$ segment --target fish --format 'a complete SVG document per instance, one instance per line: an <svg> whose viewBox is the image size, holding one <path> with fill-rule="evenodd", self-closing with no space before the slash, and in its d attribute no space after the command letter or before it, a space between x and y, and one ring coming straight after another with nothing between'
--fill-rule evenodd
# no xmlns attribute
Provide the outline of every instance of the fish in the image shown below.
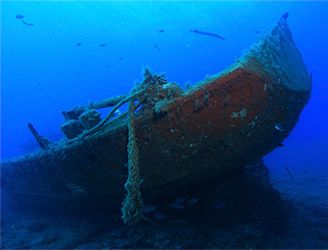
<svg viewBox="0 0 328 250"><path fill-rule="evenodd" d="M161 29L157 31L160 33L164 33L165 31L166 30Z"/></svg>
<svg viewBox="0 0 328 250"><path fill-rule="evenodd" d="M222 40L226 40L225 38L220 35L215 33L202 31L195 29L193 30L189 30L189 31L197 34L209 36L221 39Z"/></svg>
<svg viewBox="0 0 328 250"><path fill-rule="evenodd" d="M285 168L288 174L292 181L293 179L294 181L294 178L291 172L287 166L285 166Z"/></svg>
<svg viewBox="0 0 328 250"><path fill-rule="evenodd" d="M78 46L76 47L81 46L81 42L78 42L78 44L77 42L75 46Z"/></svg>
<svg viewBox="0 0 328 250"><path fill-rule="evenodd" d="M278 132L283 132L284 130L283 125L280 123L276 123L274 126L275 130L280 131Z"/></svg>
<svg viewBox="0 0 328 250"><path fill-rule="evenodd" d="M19 14L17 14L16 17L16 19L22 19L26 16Z"/></svg>
<svg viewBox="0 0 328 250"><path fill-rule="evenodd" d="M153 47L159 50L160 50L160 48L158 44L155 44Z"/></svg>
<svg viewBox="0 0 328 250"><path fill-rule="evenodd" d="M23 23L28 26L34 26L34 24L33 23L29 23L24 20L22 20Z"/></svg>
<svg viewBox="0 0 328 250"><path fill-rule="evenodd" d="M123 57L119 57L119 60L123 60Z"/></svg>
<svg viewBox="0 0 328 250"><path fill-rule="evenodd" d="M286 21L287 19L289 15L289 14L290 13L286 12L282 15L282 19L283 17Z"/></svg>
<svg viewBox="0 0 328 250"><path fill-rule="evenodd" d="M106 45L106 43L102 43L98 46L103 47L107 46Z"/></svg>
<svg viewBox="0 0 328 250"><path fill-rule="evenodd" d="M82 194L87 192L84 189L77 185L73 183L66 183L63 185L67 187L65 188L68 188L72 193L77 194Z"/></svg>

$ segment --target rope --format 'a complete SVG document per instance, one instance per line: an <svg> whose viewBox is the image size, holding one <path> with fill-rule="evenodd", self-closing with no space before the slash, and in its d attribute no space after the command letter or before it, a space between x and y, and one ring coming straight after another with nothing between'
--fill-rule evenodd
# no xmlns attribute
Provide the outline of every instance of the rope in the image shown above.
<svg viewBox="0 0 328 250"><path fill-rule="evenodd" d="M136 138L135 119L134 112L136 108L133 100L130 100L128 112L128 144L127 148L128 152L128 176L127 180L125 184L125 188L127 192L126 196L122 204L122 218L125 224L133 224L144 218L143 211L143 203L141 193L140 191L141 187L141 181L139 165L139 151Z"/></svg>
<svg viewBox="0 0 328 250"><path fill-rule="evenodd" d="M122 203L122 218L125 224L133 224L137 222L141 219L146 219L143 214L143 202L140 189L141 189L141 180L139 166L139 151L136 138L135 123L135 117L134 113L140 106L144 102L146 98L141 96L147 91L147 88L141 88L138 90L134 91L128 96L115 105L109 114L98 124L90 130L85 132L82 136L90 135L95 133L103 128L114 114L116 110L129 101L127 124L128 130L128 143L127 147L128 155L128 177L126 182L124 186L127 192L126 196ZM134 101L139 99L139 103L135 106Z"/></svg>
<svg viewBox="0 0 328 250"><path fill-rule="evenodd" d="M127 192L126 196L122 203L122 218L125 224L133 224L142 219L152 222L152 221L145 217L143 213L143 202L141 192L141 181L139 162L139 150L136 137L135 118L135 111L146 101L148 96L154 91L151 90L157 90L156 85L165 83L162 76L153 75L146 69L143 83L136 89L132 91L130 95L120 101L102 121L93 128L83 134L83 136L90 135L102 129L114 114L116 110L124 104L129 102L127 122L128 132L128 143L127 147L128 155L128 177L124 186ZM135 100L140 102L136 105L134 104Z"/></svg>

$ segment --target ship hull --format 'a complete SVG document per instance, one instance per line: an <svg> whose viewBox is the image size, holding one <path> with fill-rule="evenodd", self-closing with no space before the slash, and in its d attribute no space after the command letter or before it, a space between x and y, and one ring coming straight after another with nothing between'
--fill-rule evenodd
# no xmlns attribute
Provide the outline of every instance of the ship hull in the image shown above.
<svg viewBox="0 0 328 250"><path fill-rule="evenodd" d="M259 159L281 144L296 124L299 116L310 96L311 90L311 79L300 55L293 41L284 18L260 41L256 44L235 64L221 74L210 77L163 106L155 112L147 112L136 119L136 135L139 152L139 164L142 181L142 192L146 200L171 194L180 190L186 190L193 186L216 180L241 168L250 162ZM1 163L1 181L2 191L19 200L51 207L65 208L72 207L78 209L93 206L102 207L120 205L125 193L124 187L127 177L127 157L128 132L125 116L103 130L88 136L66 141L48 149Z"/></svg>

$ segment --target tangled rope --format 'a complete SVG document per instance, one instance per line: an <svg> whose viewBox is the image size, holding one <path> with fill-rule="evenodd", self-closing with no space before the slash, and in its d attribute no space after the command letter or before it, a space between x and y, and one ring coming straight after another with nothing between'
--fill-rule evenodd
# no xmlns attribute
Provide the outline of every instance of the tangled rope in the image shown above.
<svg viewBox="0 0 328 250"><path fill-rule="evenodd" d="M122 204L122 218L125 224L133 224L137 222L144 217L143 212L143 202L140 189L141 189L141 181L139 165L139 151L137 143L135 124L135 118L134 111L137 110L133 100L130 100L129 104L128 115L128 171L128 176L127 180L125 184L125 188L127 192L126 196Z"/></svg>

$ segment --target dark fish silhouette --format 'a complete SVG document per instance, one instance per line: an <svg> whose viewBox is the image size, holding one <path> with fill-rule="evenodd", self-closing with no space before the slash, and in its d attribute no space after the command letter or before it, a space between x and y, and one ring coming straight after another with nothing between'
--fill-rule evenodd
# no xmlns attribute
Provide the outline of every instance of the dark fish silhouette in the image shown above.
<svg viewBox="0 0 328 250"><path fill-rule="evenodd" d="M26 22L25 20L22 20L23 23L28 26L34 26L34 24Z"/></svg>
<svg viewBox="0 0 328 250"><path fill-rule="evenodd" d="M286 21L289 15L289 13L287 12L283 14L282 16Z"/></svg>
<svg viewBox="0 0 328 250"><path fill-rule="evenodd" d="M75 46L81 46L81 42L78 42L78 44L77 42Z"/></svg>
<svg viewBox="0 0 328 250"><path fill-rule="evenodd" d="M166 30L161 29L157 31L160 33L164 33L165 31Z"/></svg>
<svg viewBox="0 0 328 250"><path fill-rule="evenodd" d="M294 177L291 172L287 166L285 166L285 168L291 180L294 180Z"/></svg>
<svg viewBox="0 0 328 250"><path fill-rule="evenodd" d="M221 39L222 40L226 40L225 38L217 34L210 32L201 31L196 29L192 30L189 30L189 31L197 34L209 36Z"/></svg>
<svg viewBox="0 0 328 250"><path fill-rule="evenodd" d="M106 45L106 43L102 43L98 46L103 47L107 46Z"/></svg>
<svg viewBox="0 0 328 250"><path fill-rule="evenodd" d="M16 17L16 19L23 19L25 17L23 15L19 14L17 14Z"/></svg>
<svg viewBox="0 0 328 250"><path fill-rule="evenodd" d="M155 44L153 47L159 50L160 50L160 48L158 44Z"/></svg>
<svg viewBox="0 0 328 250"><path fill-rule="evenodd" d="M123 60L123 57L119 57L119 60Z"/></svg>

